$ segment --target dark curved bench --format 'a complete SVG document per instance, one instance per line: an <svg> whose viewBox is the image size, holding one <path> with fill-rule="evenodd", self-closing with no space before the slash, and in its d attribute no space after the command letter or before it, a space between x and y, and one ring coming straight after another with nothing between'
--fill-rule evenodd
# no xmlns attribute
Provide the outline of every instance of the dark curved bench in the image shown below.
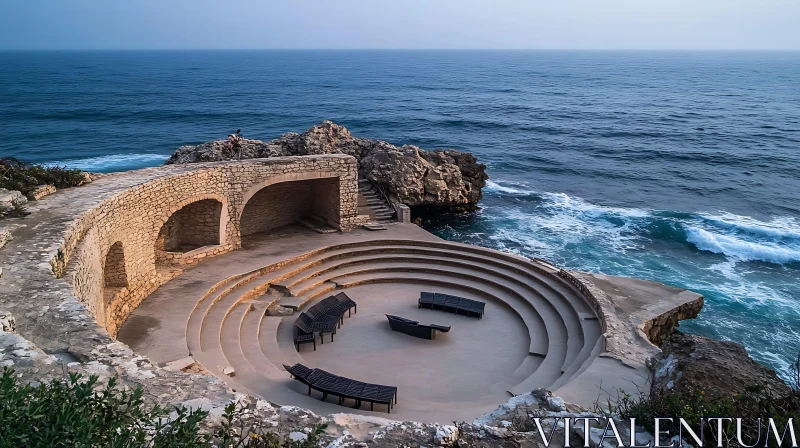
<svg viewBox="0 0 800 448"><path fill-rule="evenodd" d="M386 404L388 413L390 413L393 405L397 403L397 387L366 383L339 376L320 369L311 369L299 363L292 366L283 365L285 369L296 380L308 386L308 396L313 389L323 393L322 399L326 401L328 394L338 396L338 405L343 405L345 399L354 399L358 409L364 401L371 403L370 411L374 410L374 403Z"/></svg>
<svg viewBox="0 0 800 448"><path fill-rule="evenodd" d="M485 303L474 300L446 294L427 292L421 292L417 307L453 313L481 319L484 315Z"/></svg>
<svg viewBox="0 0 800 448"><path fill-rule="evenodd" d="M392 330L420 338L432 340L436 335L436 331L445 332L449 332L451 327L447 326L442 326L434 324L428 325L421 325L416 321L392 315L386 315Z"/></svg>

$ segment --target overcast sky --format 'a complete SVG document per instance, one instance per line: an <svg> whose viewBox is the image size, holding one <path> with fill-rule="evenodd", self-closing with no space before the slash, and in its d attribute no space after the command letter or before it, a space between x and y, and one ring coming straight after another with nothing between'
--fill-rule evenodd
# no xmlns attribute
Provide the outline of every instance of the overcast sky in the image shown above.
<svg viewBox="0 0 800 448"><path fill-rule="evenodd" d="M800 49L800 0L328 0L0 0L0 49L284 49L305 48L374 49Z"/></svg>

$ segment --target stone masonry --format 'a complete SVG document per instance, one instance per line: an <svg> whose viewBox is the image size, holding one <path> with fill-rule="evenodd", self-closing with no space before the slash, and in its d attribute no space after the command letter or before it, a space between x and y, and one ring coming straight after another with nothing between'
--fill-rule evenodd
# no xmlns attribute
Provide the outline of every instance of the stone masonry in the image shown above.
<svg viewBox="0 0 800 448"><path fill-rule="evenodd" d="M339 184L334 178L279 183L262 189L250 199L242 214L240 231L242 236L265 231L295 222L303 216L313 214L324 218L335 227L339 227L339 211L340 207Z"/></svg>
<svg viewBox="0 0 800 448"><path fill-rule="evenodd" d="M235 163L211 163L182 169L179 175L171 169L162 170L162 176L124 190L97 204L70 224L60 248L51 264L56 275L66 275L76 297L85 304L112 336L136 306L162 284L180 274L180 268L240 247L242 235L293 222L306 213L314 212L325 217L345 232L360 223L357 213L357 169L353 157L340 155L293 157ZM246 229L247 222L242 215L261 223L268 221L275 224ZM296 196L295 191L306 191L305 196ZM270 196L271 191L285 192ZM308 204L316 204L313 211Z"/></svg>

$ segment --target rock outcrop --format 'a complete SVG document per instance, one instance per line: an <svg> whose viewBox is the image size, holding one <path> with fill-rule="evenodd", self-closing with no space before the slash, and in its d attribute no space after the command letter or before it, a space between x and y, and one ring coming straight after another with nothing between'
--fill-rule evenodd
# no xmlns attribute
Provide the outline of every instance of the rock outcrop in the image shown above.
<svg viewBox="0 0 800 448"><path fill-rule="evenodd" d="M288 133L267 143L257 140L242 139L241 148L235 152L230 149L227 141L215 141L193 146L182 146L169 158L166 164L176 164L228 160L235 158L263 158L294 155L345 154L354 156L359 162L359 176L370 181L392 199L412 207L436 207L451 211L474 211L482 195L482 190L488 177L485 172L485 165L478 163L473 154L450 150L437 150L427 151L413 145L395 146L383 141L351 136L350 132L342 126L326 121L300 134Z"/></svg>
<svg viewBox="0 0 800 448"><path fill-rule="evenodd" d="M0 187L0 215L4 214L14 210L16 204L24 205L29 201L21 192L13 190L8 190Z"/></svg>
<svg viewBox="0 0 800 448"><path fill-rule="evenodd" d="M792 395L792 390L771 370L751 359L743 346L733 342L718 341L695 335L677 333L667 338L661 347L662 353L657 357L653 366L654 372L651 390L655 393L675 392L688 397L692 397L700 393L710 400L734 398L745 393L768 396L774 399L782 399Z"/></svg>

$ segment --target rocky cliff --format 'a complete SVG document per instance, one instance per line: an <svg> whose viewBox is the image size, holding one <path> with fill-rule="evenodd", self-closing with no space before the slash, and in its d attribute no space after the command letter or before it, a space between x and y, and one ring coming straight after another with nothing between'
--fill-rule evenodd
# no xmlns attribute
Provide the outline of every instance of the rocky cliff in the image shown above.
<svg viewBox="0 0 800 448"><path fill-rule="evenodd" d="M696 335L676 333L666 339L661 347L662 351L653 364L654 372L652 386L652 392L656 394L671 392L676 392L686 397L692 397L699 393L711 400L734 398L748 392L777 399L784 399L792 395L793 391L774 372L751 359L742 345L728 341L718 341Z"/></svg>
<svg viewBox="0 0 800 448"><path fill-rule="evenodd" d="M342 153L354 156L359 162L359 174L361 178L367 179L393 199L412 207L428 206L453 211L469 211L477 209L477 205L482 196L482 190L488 177L485 172L485 165L478 163L473 154L450 150L424 150L411 144L397 147L381 140L353 137L347 129L331 122L326 121L300 134L288 133L267 143L257 140L243 140L241 147L241 159L286 156ZM228 160L239 157L228 148L227 141L214 141L194 146L182 146L169 158L166 164L176 164Z"/></svg>

